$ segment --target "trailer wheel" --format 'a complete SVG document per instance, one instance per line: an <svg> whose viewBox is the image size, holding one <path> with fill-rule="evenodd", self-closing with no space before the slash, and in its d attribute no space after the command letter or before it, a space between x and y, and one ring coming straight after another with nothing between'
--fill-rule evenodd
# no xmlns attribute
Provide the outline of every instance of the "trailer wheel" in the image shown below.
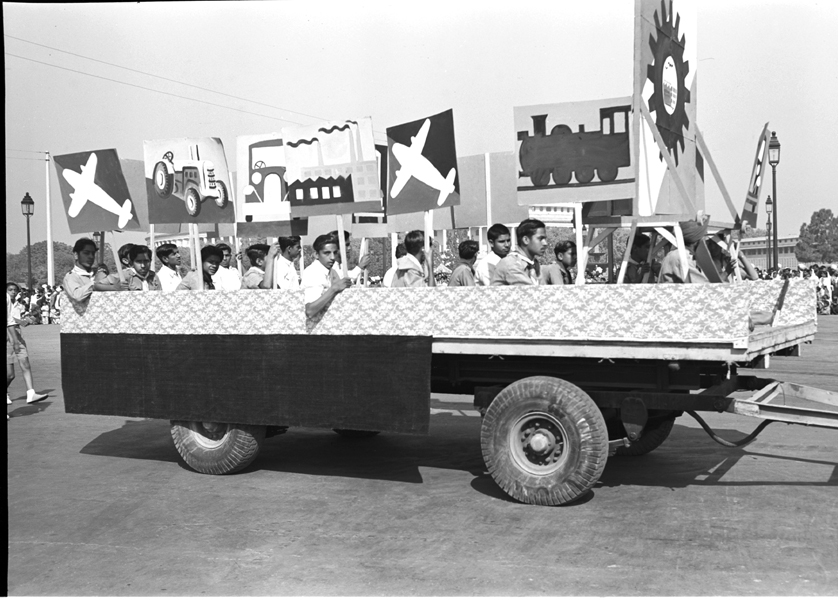
<svg viewBox="0 0 838 600"><path fill-rule="evenodd" d="M522 502L543 505L561 505L569 503L585 494L598 480L606 464L608 452L608 436L605 422L599 409L590 397L578 387L557 378L539 376L522 379L505 388L492 402L482 423L481 434L482 453L488 470L495 481L508 495Z"/></svg>
<svg viewBox="0 0 838 600"><path fill-rule="evenodd" d="M190 187L185 191L184 200L187 212L190 216L194 217L198 215L200 211L201 203L200 196L196 190Z"/></svg>
<svg viewBox="0 0 838 600"><path fill-rule="evenodd" d="M160 161L155 164L153 175L153 180L156 192L163 199L168 198L172 192L174 184L174 175L170 173L165 162Z"/></svg>
<svg viewBox="0 0 838 600"><path fill-rule="evenodd" d="M226 186L222 181L216 181L216 190L218 195L215 199L215 204L221 208L225 207L228 201L228 194Z"/></svg>
<svg viewBox="0 0 838 600"><path fill-rule="evenodd" d="M343 437L358 439L374 437L380 433L379 431L358 430L346 429L336 429L338 428L332 430Z"/></svg>
<svg viewBox="0 0 838 600"><path fill-rule="evenodd" d="M639 456L647 454L660 446L668 437L672 430L676 417L672 417L662 419L650 420L645 427L639 440L631 443L630 447L621 447L616 449L616 455L621 456Z"/></svg>
<svg viewBox="0 0 838 600"><path fill-rule="evenodd" d="M190 467L201 473L217 475L234 473L245 468L256 458L265 437L266 427L238 424L171 421L171 434L176 447L184 460Z"/></svg>

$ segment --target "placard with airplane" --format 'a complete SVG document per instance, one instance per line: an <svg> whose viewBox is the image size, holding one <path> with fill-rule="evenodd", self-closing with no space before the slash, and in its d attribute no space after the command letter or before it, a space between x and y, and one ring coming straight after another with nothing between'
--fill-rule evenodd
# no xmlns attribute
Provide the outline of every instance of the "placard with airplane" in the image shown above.
<svg viewBox="0 0 838 600"><path fill-rule="evenodd" d="M82 234L97 231L126 230L138 230L142 228L122 170L116 149L100 150L53 156L63 202L68 220L69 229L72 234Z"/></svg>
<svg viewBox="0 0 838 600"><path fill-rule="evenodd" d="M458 172L452 109L442 113L387 129L388 147L388 182L387 215L393 215L411 213L449 207L460 203Z"/></svg>

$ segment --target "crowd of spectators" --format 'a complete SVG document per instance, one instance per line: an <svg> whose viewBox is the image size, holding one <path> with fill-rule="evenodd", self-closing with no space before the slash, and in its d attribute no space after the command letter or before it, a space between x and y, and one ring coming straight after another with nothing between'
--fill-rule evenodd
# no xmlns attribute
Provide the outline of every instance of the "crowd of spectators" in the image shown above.
<svg viewBox="0 0 838 600"><path fill-rule="evenodd" d="M53 286L43 284L32 289L21 288L12 300L20 314L29 324L56 324L60 322L63 285Z"/></svg>

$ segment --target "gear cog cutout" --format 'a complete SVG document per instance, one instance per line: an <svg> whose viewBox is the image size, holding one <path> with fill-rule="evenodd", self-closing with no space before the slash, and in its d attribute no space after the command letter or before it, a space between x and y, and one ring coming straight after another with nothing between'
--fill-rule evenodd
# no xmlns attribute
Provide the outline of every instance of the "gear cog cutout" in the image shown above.
<svg viewBox="0 0 838 600"><path fill-rule="evenodd" d="M654 14L655 24L658 35L657 40L650 34L649 44L653 57L653 63L647 66L647 78L653 83L654 91L648 100L649 111L655 115L655 123L666 146L672 154L677 165L679 161L678 146L683 154L685 146L684 133L690 124L684 105L691 101L690 92L685 83L685 79L689 71L689 61L683 61L685 36L679 36L680 15L675 14L672 7L673 1L669 0L669 10L667 14L666 0L661 0L661 9Z"/></svg>

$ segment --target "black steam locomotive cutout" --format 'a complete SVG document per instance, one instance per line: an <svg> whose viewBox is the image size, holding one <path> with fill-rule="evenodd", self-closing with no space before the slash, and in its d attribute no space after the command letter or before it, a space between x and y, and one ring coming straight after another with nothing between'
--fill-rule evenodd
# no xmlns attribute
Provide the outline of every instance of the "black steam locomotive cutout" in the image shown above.
<svg viewBox="0 0 838 600"><path fill-rule="evenodd" d="M647 77L654 85L654 92L647 102L650 113L654 113L656 125L666 146L672 154L677 166L679 161L678 154L678 145L684 152L684 132L689 128L690 122L684 105L692 100L690 91L685 84L685 79L689 72L689 61L683 61L684 49L686 42L685 36L679 37L680 16L674 14L670 0L668 13L665 0L661 0L660 18L657 10L654 15L655 24L658 35L657 40L650 34L649 43L653 58L653 64L647 65Z"/></svg>
<svg viewBox="0 0 838 600"><path fill-rule="evenodd" d="M630 104L600 109L600 131L585 131L585 126L580 123L578 132L573 132L567 125L561 124L553 127L550 134L546 136L546 125L547 115L532 115L534 135L524 131L518 132L518 140L522 142L519 153L521 170L518 177L529 177L536 188L549 186L551 174L555 186L569 186L573 173L579 185L592 182L595 172L600 182L613 182L617 177L619 168L630 166L631 158L629 139L629 122ZM619 122L619 115L623 116L623 123Z"/></svg>

